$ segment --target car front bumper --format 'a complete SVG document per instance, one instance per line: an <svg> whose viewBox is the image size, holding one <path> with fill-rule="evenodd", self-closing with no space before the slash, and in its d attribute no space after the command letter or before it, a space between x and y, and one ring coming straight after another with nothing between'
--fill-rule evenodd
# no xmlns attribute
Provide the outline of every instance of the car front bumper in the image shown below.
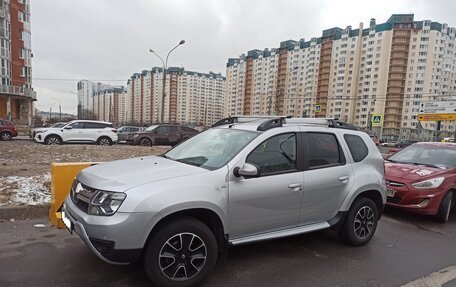
<svg viewBox="0 0 456 287"><path fill-rule="evenodd" d="M74 231L92 251L98 257L104 261L111 264L127 264L137 261L140 257L146 240L148 236L148 227L152 220L151 213L124 213L118 212L111 216L100 216L88 215L77 207L70 198L67 198L62 209L66 217L70 220L72 228L71 232Z"/></svg>
<svg viewBox="0 0 456 287"><path fill-rule="evenodd" d="M395 197L387 197L387 201L386 205L392 207L398 208L412 212L422 214L430 215L434 215L438 212L440 205L442 199L445 194L444 190L440 189L420 190L411 190L405 186L401 188L393 188L396 192ZM388 186L388 189L392 189L392 188Z"/></svg>

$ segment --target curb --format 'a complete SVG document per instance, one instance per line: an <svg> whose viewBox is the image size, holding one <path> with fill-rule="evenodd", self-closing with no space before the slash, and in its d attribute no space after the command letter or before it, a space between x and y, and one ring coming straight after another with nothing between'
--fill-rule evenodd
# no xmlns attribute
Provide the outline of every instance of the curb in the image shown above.
<svg viewBox="0 0 456 287"><path fill-rule="evenodd" d="M0 206L0 220L21 219L30 219L48 217L49 213L50 204L45 204L43 205L37 205L9 206Z"/></svg>

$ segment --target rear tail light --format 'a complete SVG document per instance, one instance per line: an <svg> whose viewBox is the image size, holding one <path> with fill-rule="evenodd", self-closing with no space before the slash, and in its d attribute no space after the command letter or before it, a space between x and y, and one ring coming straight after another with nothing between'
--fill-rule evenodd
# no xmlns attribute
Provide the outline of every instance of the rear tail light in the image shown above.
<svg viewBox="0 0 456 287"><path fill-rule="evenodd" d="M116 129L112 129L112 130L113 133L117 133L117 130Z"/></svg>

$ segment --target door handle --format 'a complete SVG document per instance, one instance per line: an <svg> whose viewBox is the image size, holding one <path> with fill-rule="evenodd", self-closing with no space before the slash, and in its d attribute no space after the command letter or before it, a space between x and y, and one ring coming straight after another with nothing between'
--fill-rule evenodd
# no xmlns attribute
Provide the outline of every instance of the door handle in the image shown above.
<svg viewBox="0 0 456 287"><path fill-rule="evenodd" d="M348 181L349 177L350 176L342 176L338 179L342 182L345 183Z"/></svg>
<svg viewBox="0 0 456 287"><path fill-rule="evenodd" d="M294 191L301 191L302 189L302 183L294 183L287 186Z"/></svg>

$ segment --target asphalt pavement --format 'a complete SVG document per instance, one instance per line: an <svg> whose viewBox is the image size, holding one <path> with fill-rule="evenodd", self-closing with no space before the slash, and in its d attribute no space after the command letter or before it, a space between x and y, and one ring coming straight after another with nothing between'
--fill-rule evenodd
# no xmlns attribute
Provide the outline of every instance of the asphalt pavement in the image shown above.
<svg viewBox="0 0 456 287"><path fill-rule="evenodd" d="M379 224L377 232L373 239L367 246L354 248L344 245L333 231L324 231L276 240L242 246L230 249L227 262L217 268L214 274L202 286L341 286L443 286L447 287L456 286L456 213L452 214L450 221L446 224L435 223L430 218L388 209ZM51 228L48 219L41 219L0 222L0 286L69 286L148 286L148 280L139 264L128 266L115 266L107 264L95 257L76 235L70 235L67 230Z"/></svg>

